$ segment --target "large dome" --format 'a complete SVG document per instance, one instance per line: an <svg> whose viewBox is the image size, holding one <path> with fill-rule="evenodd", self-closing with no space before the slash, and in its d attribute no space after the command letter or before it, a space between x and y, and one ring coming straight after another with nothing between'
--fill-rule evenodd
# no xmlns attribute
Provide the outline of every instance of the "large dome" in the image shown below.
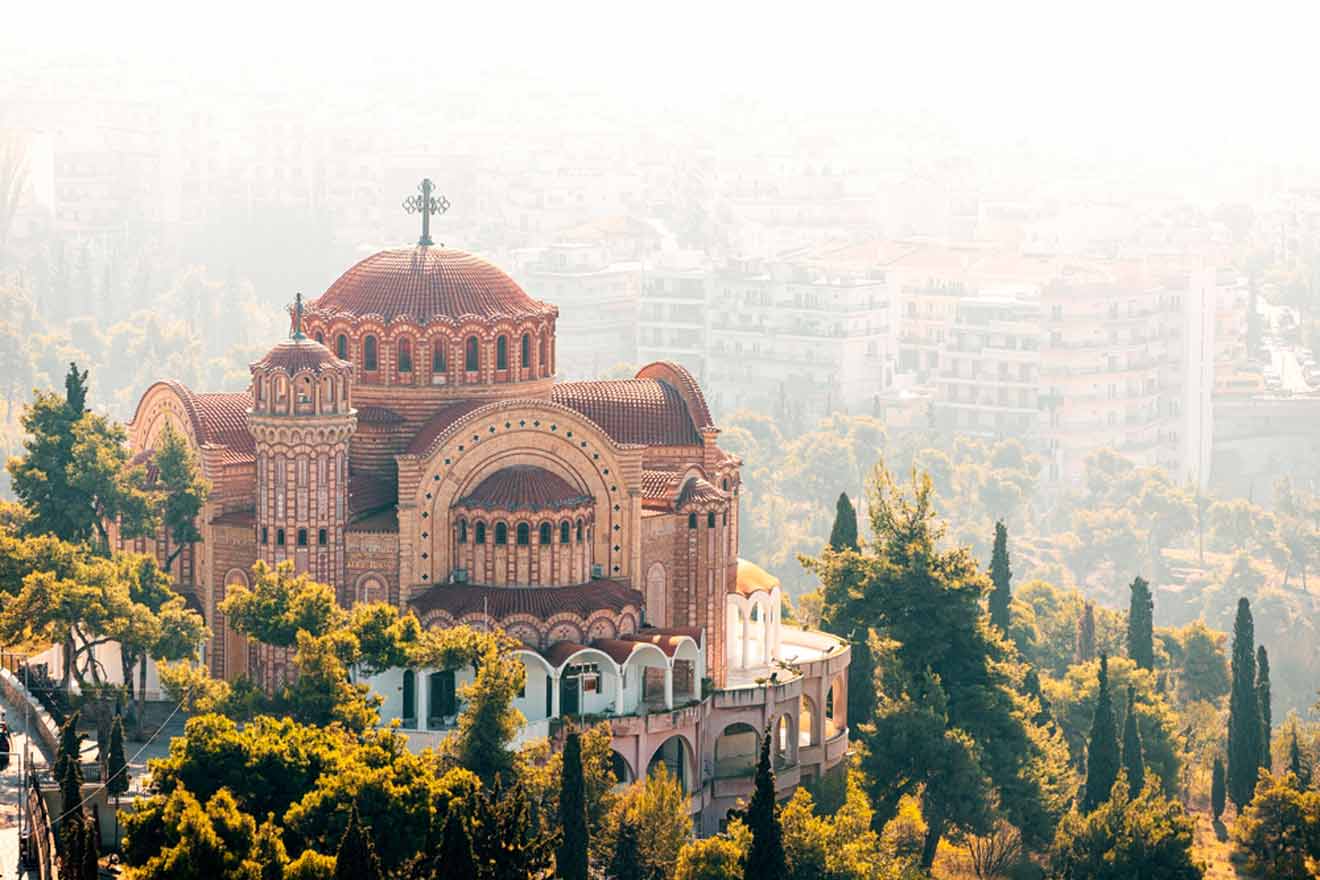
<svg viewBox="0 0 1320 880"><path fill-rule="evenodd" d="M466 318L528 318L554 315L555 307L532 299L502 270L482 258L459 250L436 247L417 246L383 251L364 259L349 269L310 305L312 311L326 317L346 314L356 317L377 316L387 323L401 316L423 326L435 320L458 322Z"/></svg>

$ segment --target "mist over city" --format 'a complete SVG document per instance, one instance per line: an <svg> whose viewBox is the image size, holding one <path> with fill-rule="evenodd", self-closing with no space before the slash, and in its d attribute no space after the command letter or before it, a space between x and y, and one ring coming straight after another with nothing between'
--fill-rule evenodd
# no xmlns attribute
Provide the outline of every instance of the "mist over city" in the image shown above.
<svg viewBox="0 0 1320 880"><path fill-rule="evenodd" d="M527 879L1320 877L1320 583L1320 124L1308 107L1316 13L1284 4L1229 11L1188 4L998 4L560 6L497 4L338 9L290 6L15 8L0 31L0 747L0 871L5 877Z"/></svg>

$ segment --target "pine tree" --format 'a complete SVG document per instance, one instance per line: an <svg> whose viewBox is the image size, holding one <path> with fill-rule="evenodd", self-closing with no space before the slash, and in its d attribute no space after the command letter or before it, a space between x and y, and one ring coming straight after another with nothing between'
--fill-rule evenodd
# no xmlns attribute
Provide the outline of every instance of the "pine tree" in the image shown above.
<svg viewBox="0 0 1320 880"><path fill-rule="evenodd" d="M1223 761L1220 756L1216 754L1213 767L1211 795L1212 812L1215 822L1219 821L1224 811L1226 804L1226 790L1225 769Z"/></svg>
<svg viewBox="0 0 1320 880"><path fill-rule="evenodd" d="M1125 723L1122 756L1123 767L1126 773L1129 789L1134 795L1140 795L1145 783L1145 769L1135 707L1135 694L1133 686L1128 686L1127 712Z"/></svg>
<svg viewBox="0 0 1320 880"><path fill-rule="evenodd" d="M448 880L477 880L479 875L473 852L471 840L461 816L455 811L451 810L444 827L441 848L437 859L433 866L435 876L444 877Z"/></svg>
<svg viewBox="0 0 1320 880"><path fill-rule="evenodd" d="M1128 656L1141 669L1152 670L1154 666L1153 623L1153 598L1147 581L1138 575L1130 586L1130 605L1128 618L1127 639Z"/></svg>
<svg viewBox="0 0 1320 880"><path fill-rule="evenodd" d="M130 782L124 746L124 730L122 717L117 711L111 727L106 763L107 781L106 788L109 794L117 797L128 791Z"/></svg>
<svg viewBox="0 0 1320 880"><path fill-rule="evenodd" d="M1255 689L1257 697L1262 729L1261 740L1261 765L1267 770L1272 770L1271 742L1272 738L1272 705L1269 662L1267 650L1264 645L1260 645L1257 650Z"/></svg>
<svg viewBox="0 0 1320 880"><path fill-rule="evenodd" d="M356 804L352 804L350 811L349 820L336 855L334 880L384 880L384 874L370 838L360 821Z"/></svg>
<svg viewBox="0 0 1320 880"><path fill-rule="evenodd" d="M744 869L744 880L787 880L788 874L783 842L783 834L775 793L775 777L771 761L772 735L768 729L761 743L760 757L756 769L753 794L744 818L753 836Z"/></svg>
<svg viewBox="0 0 1320 880"><path fill-rule="evenodd" d="M563 755L561 783L559 802L559 823L562 835L556 854L556 868L558 877L562 880L586 880L588 867L587 856L589 842L581 750L581 735L572 731L567 737Z"/></svg>
<svg viewBox="0 0 1320 880"><path fill-rule="evenodd" d="M1093 603L1086 601L1083 607L1082 613L1078 620L1076 639L1075 660L1078 664L1087 663L1095 659L1096 655L1096 637L1094 607Z"/></svg>
<svg viewBox="0 0 1320 880"><path fill-rule="evenodd" d="M621 819L612 856L606 874L616 880L643 880L643 869L641 864L637 828L625 813Z"/></svg>
<svg viewBox="0 0 1320 880"><path fill-rule="evenodd" d="M1010 608L1011 598L1011 571L1007 546L1007 529L1002 521L996 521L995 526L995 535L990 566L990 575L993 585L989 598L989 608L991 623L999 628L1006 636L1009 631L1011 620Z"/></svg>
<svg viewBox="0 0 1320 880"><path fill-rule="evenodd" d="M86 412L86 371L79 371L76 364L71 363L65 381L65 394L62 398L55 393L39 392L22 416L22 424L27 438L24 442L25 455L10 460L8 466L14 493L32 515L25 528L28 534L52 534L71 543L91 538L90 523L86 522L69 481L69 472L73 459L74 436L72 427Z"/></svg>
<svg viewBox="0 0 1320 880"><path fill-rule="evenodd" d="M1107 801L1119 772L1121 761L1109 682L1107 654L1101 653L1098 680L1098 689L1092 726L1087 751L1087 770L1085 791L1081 809L1088 813Z"/></svg>
<svg viewBox="0 0 1320 880"><path fill-rule="evenodd" d="M1256 785L1261 756L1262 721L1260 715L1259 697L1256 691L1256 663L1254 639L1254 627L1249 602L1244 596L1239 602L1234 628L1231 673L1230 711L1228 735L1228 756L1226 778L1227 795L1241 812L1251 800Z"/></svg>
<svg viewBox="0 0 1320 880"><path fill-rule="evenodd" d="M846 492L842 492L836 501L836 515L832 528L829 540L829 546L836 551L859 549L857 517L855 509Z"/></svg>
<svg viewBox="0 0 1320 880"><path fill-rule="evenodd" d="M60 730L60 737L57 747L57 752L52 769L55 780L62 780L67 772L67 763L71 760L76 763L80 763L81 753L81 736L77 731L77 726L80 716L80 712L75 710L65 721Z"/></svg>

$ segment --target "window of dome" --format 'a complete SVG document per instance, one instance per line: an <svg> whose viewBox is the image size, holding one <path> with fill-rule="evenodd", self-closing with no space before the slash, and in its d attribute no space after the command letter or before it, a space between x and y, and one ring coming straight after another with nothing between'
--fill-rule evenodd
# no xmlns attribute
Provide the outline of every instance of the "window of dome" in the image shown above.
<svg viewBox="0 0 1320 880"><path fill-rule="evenodd" d="M302 547L308 546L308 532L306 528L299 528L297 534L297 546Z"/></svg>
<svg viewBox="0 0 1320 880"><path fill-rule="evenodd" d="M583 540L583 522L580 518L576 523L576 542L580 544Z"/></svg>
<svg viewBox="0 0 1320 880"><path fill-rule="evenodd" d="M348 358L348 340L347 336L343 334L339 334L336 339L336 354L340 359L345 360Z"/></svg>
<svg viewBox="0 0 1320 880"><path fill-rule="evenodd" d="M552 540L552 528L549 522L544 522L540 525L539 532L539 543L543 545L550 544Z"/></svg>
<svg viewBox="0 0 1320 880"><path fill-rule="evenodd" d="M486 525L484 522L478 521L475 526L475 543L483 546L486 542Z"/></svg>
<svg viewBox="0 0 1320 880"><path fill-rule="evenodd" d="M280 528L276 530L276 546L284 546L286 541L285 540L285 533L284 529Z"/></svg>
<svg viewBox="0 0 1320 880"><path fill-rule="evenodd" d="M261 529L261 544L265 545L269 543L269 528L264 525Z"/></svg>
<svg viewBox="0 0 1320 880"><path fill-rule="evenodd" d="M467 537L468 525L466 519L460 519L458 522L458 541L461 545L467 542Z"/></svg>
<svg viewBox="0 0 1320 880"><path fill-rule="evenodd" d="M495 545L507 545L508 541L508 528L507 524L503 522L498 522L495 527Z"/></svg>
<svg viewBox="0 0 1320 880"><path fill-rule="evenodd" d="M711 511L707 513L707 528L715 528L715 513Z"/></svg>
<svg viewBox="0 0 1320 880"><path fill-rule="evenodd" d="M518 546L525 546L530 544L530 525L524 522L517 525L516 538Z"/></svg>
<svg viewBox="0 0 1320 880"><path fill-rule="evenodd" d="M328 544L328 531L323 528L318 530L318 546L324 546Z"/></svg>
<svg viewBox="0 0 1320 880"><path fill-rule="evenodd" d="M318 343L323 345L325 340L324 333L318 331L315 335L315 339Z"/></svg>
<svg viewBox="0 0 1320 880"><path fill-rule="evenodd" d="M432 359L432 372L438 374L447 372L445 340L436 340L433 342Z"/></svg>
<svg viewBox="0 0 1320 880"><path fill-rule="evenodd" d="M496 355L496 370L508 370L508 340L506 336L502 335L497 338Z"/></svg>
<svg viewBox="0 0 1320 880"><path fill-rule="evenodd" d="M479 368L479 345L477 337L473 336L466 339L465 350L465 370L468 372L476 372Z"/></svg>
<svg viewBox="0 0 1320 880"><path fill-rule="evenodd" d="M374 335L369 335L365 337L363 347L363 369L369 371L374 371L378 369L378 361L377 340Z"/></svg>
<svg viewBox="0 0 1320 880"><path fill-rule="evenodd" d="M520 368L525 369L530 366L531 354L531 343L530 334L524 333L521 338L520 351Z"/></svg>
<svg viewBox="0 0 1320 880"><path fill-rule="evenodd" d="M539 363L542 374L548 373L547 340L547 334L542 334L540 338L539 347Z"/></svg>
<svg viewBox="0 0 1320 880"><path fill-rule="evenodd" d="M698 525L697 520L697 515L695 512L689 514L688 519L688 529L696 529Z"/></svg>
<svg viewBox="0 0 1320 880"><path fill-rule="evenodd" d="M570 523L567 521L563 521L560 525L560 544L566 544L570 543Z"/></svg>
<svg viewBox="0 0 1320 880"><path fill-rule="evenodd" d="M402 373L410 373L413 369L411 340L405 338L399 340L397 353L398 357L398 370Z"/></svg>

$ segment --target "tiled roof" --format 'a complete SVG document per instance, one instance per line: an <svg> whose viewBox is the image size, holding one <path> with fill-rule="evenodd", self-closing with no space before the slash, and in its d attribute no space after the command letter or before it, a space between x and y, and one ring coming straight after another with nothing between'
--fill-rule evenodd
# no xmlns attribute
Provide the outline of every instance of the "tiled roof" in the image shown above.
<svg viewBox="0 0 1320 880"><path fill-rule="evenodd" d="M697 477L692 477L685 482L675 504L675 508L681 508L689 504L716 503L727 500L726 494L703 478Z"/></svg>
<svg viewBox="0 0 1320 880"><path fill-rule="evenodd" d="M347 313L354 316L378 316L386 322L404 316L424 325L437 318L455 321L468 317L492 318L503 317L515 318L549 316L557 313L555 307L532 299L504 272L484 259L462 251L436 247L417 246L383 251L361 261L349 269L310 305L310 312L324 314Z"/></svg>
<svg viewBox="0 0 1320 880"><path fill-rule="evenodd" d="M682 395L668 383L652 379L630 379L569 382L554 385L551 394L552 400L578 411L593 421L618 443L657 446L699 445L701 440Z"/></svg>
<svg viewBox="0 0 1320 880"><path fill-rule="evenodd" d="M255 454L255 442L247 427L246 413L252 405L252 399L249 391L233 393L217 393L189 394L196 417L199 445L211 443L226 447L235 453Z"/></svg>
<svg viewBox="0 0 1320 880"><path fill-rule="evenodd" d="M557 475L538 467L527 465L515 465L500 470L483 479L470 493L458 500L457 505L492 510L514 511L529 510L548 510L582 506L591 502L592 497Z"/></svg>
<svg viewBox="0 0 1320 880"><path fill-rule="evenodd" d="M769 592L780 585L780 580L751 561L739 558L737 562L736 583L736 591L740 594L746 596L759 591Z"/></svg>
<svg viewBox="0 0 1320 880"><path fill-rule="evenodd" d="M421 616L433 611L444 611L456 619L468 614L485 612L499 620L515 614L529 614L543 621L558 613L569 612L585 619L591 612L603 609L621 611L627 608L641 609L643 599L640 593L619 582L606 579L595 579L583 585L564 587L495 587L461 584L433 586L411 600L410 604Z"/></svg>
<svg viewBox="0 0 1320 880"><path fill-rule="evenodd" d="M351 364L338 358L322 344L310 338L304 337L300 339L290 338L279 343L262 358L251 365L253 371L279 369L292 376L305 370L315 373L325 370L344 370L351 369Z"/></svg>
<svg viewBox="0 0 1320 880"><path fill-rule="evenodd" d="M348 505L351 518L387 508L391 508L397 504L397 483L387 478L364 472L358 472L350 475Z"/></svg>
<svg viewBox="0 0 1320 880"><path fill-rule="evenodd" d="M463 416L488 403L490 401L470 400L460 400L441 406L426 422L410 442L406 451L412 454L424 454L434 441L451 425Z"/></svg>
<svg viewBox="0 0 1320 880"><path fill-rule="evenodd" d="M690 638L700 646L702 635L701 630L696 628L667 628L663 629L644 629L636 633L626 635L622 638L631 641L644 642L656 645L669 657L673 657L685 638Z"/></svg>
<svg viewBox="0 0 1320 880"><path fill-rule="evenodd" d="M214 517L210 521L212 525L243 527L252 527L255 523L255 511L250 509L225 512Z"/></svg>
<svg viewBox="0 0 1320 880"><path fill-rule="evenodd" d="M642 475L643 500L659 500L668 501L672 500L678 490L678 481L682 474L681 470L643 469Z"/></svg>
<svg viewBox="0 0 1320 880"><path fill-rule="evenodd" d="M346 532L359 533L378 533L397 534L399 530L397 509L389 508L363 516L351 522L346 528Z"/></svg>
<svg viewBox="0 0 1320 880"><path fill-rule="evenodd" d="M388 425L399 424L404 421L403 417L394 411L382 406L372 405L356 407L359 424L375 424Z"/></svg>

